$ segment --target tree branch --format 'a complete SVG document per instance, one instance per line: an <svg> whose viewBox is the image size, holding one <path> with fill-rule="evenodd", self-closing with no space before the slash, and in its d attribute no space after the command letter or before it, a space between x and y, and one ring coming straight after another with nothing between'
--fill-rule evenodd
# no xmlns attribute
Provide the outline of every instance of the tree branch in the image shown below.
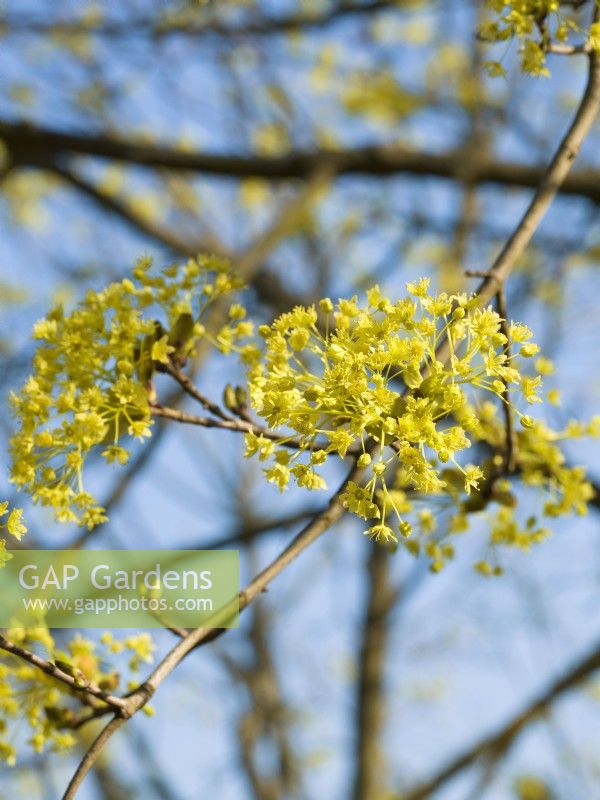
<svg viewBox="0 0 600 800"><path fill-rule="evenodd" d="M272 430L242 419L216 419L209 417L203 417L180 410L151 403L150 408L152 415L172 420L180 423L209 428L215 428L242 433L251 433L276 442L281 446L296 449L318 450L323 448L323 443L314 442L307 445L301 444L298 440Z"/></svg>
<svg viewBox="0 0 600 800"><path fill-rule="evenodd" d="M95 763L101 754L105 746L114 733L125 724L127 718L123 717L115 716L100 732L95 740L84 756L70 782L63 797L63 800L72 800L75 796L86 775Z"/></svg>
<svg viewBox="0 0 600 800"><path fill-rule="evenodd" d="M425 800L461 771L480 759L496 758L505 754L526 726L544 714L554 702L566 692L577 687L578 684L600 668L600 641L587 656L573 666L559 679L554 682L495 732L466 750L450 762L428 781L414 788L401 793L402 800Z"/></svg>
<svg viewBox="0 0 600 800"><path fill-rule="evenodd" d="M120 716L113 719L103 730L79 765L64 795L62 800L72 800L83 780L113 734L132 716L147 703L161 684L190 652L199 646L215 639L228 629L203 627L190 631L164 658L141 686L124 699L125 707L120 710ZM349 480L359 480L364 471L354 465L336 493L332 496L326 509L314 517L297 535L275 560L254 578L238 595L238 606L240 613L251 604L284 569L336 522L340 519L344 512L340 497Z"/></svg>
<svg viewBox="0 0 600 800"><path fill-rule="evenodd" d="M108 693L92 683L77 679L60 668L54 663L31 652L0 635L0 649L22 660L46 674L56 679L74 691L86 695L90 695L101 700L118 711L125 709L127 705L126 701L121 698Z"/></svg>
<svg viewBox="0 0 600 800"><path fill-rule="evenodd" d="M389 613L398 595L391 586L389 572L389 552L381 545L369 543L369 555L367 564L368 592L361 636L357 693L356 735L353 789L352 800L378 800L385 788L382 784L382 759L380 743L384 712L384 674L388 635Z"/></svg>
<svg viewBox="0 0 600 800"><path fill-rule="evenodd" d="M179 384L183 391L199 403L204 408L223 422L233 423L237 422L234 418L224 412L222 408L216 403L212 401L199 390L191 378L173 364L170 363L165 366L165 371Z"/></svg>
<svg viewBox="0 0 600 800"><path fill-rule="evenodd" d="M96 156L150 167L197 172L232 178L259 177L274 180L307 179L322 167L329 167L335 175L357 174L380 177L399 173L447 178L463 182L465 161L471 157L462 148L444 153L411 151L397 146L369 146L343 150L297 150L276 158L253 155L221 154L183 151L166 146L137 144L105 135L72 134L23 123L16 123L0 120L0 137L7 147L13 167L34 166L66 173L64 177L73 182L73 173L65 167L63 161L75 155ZM468 178L472 184L491 184L537 188L545 173L544 168L515 162L504 162L486 158L471 165ZM565 194L583 196L600 203L600 170L586 169L578 172L561 182L560 191Z"/></svg>
<svg viewBox="0 0 600 800"><path fill-rule="evenodd" d="M211 19L196 22L184 17L179 21L175 19L163 21L141 17L129 19L124 23L116 21L112 22L87 23L79 21L68 22L49 22L22 15L11 15L1 20L5 29L11 32L26 32L44 34L77 34L86 33L111 37L122 36L142 35L158 39L173 36L197 37L207 35L231 38L293 33L302 30L322 29L343 18L368 16L377 12L398 7L398 0L371 0L367 2L354 2L350 0L342 0L329 10L321 13L304 13L267 18L250 19L243 23L230 24Z"/></svg>
<svg viewBox="0 0 600 800"><path fill-rule="evenodd" d="M600 106L600 54L591 53L589 57L589 67L587 84L576 114L566 134L560 144L531 202L512 235L495 260L488 274L478 288L477 293L482 304L488 302L499 290L523 253L558 192L565 184L568 174L577 155L598 114ZM593 20L597 22L600 16L600 9L596 3Z"/></svg>
<svg viewBox="0 0 600 800"><path fill-rule="evenodd" d="M193 257L205 248L201 242L191 243L177 237L167 230L135 213L123 202L107 193L102 191L71 169L57 164L53 164L47 168L74 188L85 195L106 210L119 216L132 227L163 245L170 250L182 256Z"/></svg>

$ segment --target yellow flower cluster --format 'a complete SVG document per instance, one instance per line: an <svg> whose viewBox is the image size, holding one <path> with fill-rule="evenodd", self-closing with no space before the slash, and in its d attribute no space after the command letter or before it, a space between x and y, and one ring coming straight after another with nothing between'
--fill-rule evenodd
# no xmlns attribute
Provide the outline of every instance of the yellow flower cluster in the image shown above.
<svg viewBox="0 0 600 800"><path fill-rule="evenodd" d="M83 471L86 458L93 449L99 449L106 462L126 463L128 458L127 437L141 439L150 436L151 420L149 403L153 398L152 375L170 361L181 365L200 337L206 337L224 352L231 350L239 339L252 333L252 324L245 321L242 307L212 339L201 320L210 304L240 287L227 262L215 257L201 256L182 265L175 264L156 272L149 257L140 259L131 276L100 291L89 291L83 301L68 315L58 306L34 326L33 336L39 343L33 361L33 371L19 394L10 398L21 427L12 439L12 481L29 492L35 501L52 508L58 521L75 521L90 528L105 520L104 512L84 486Z"/></svg>
<svg viewBox="0 0 600 800"><path fill-rule="evenodd" d="M565 12L558 0L487 0L487 4L497 15L495 20L483 23L479 29L479 34L482 39L489 42L502 42L517 39L520 44L521 67L525 73L535 76L549 77L550 72L546 64L546 54L550 43L568 44L573 32L587 37L583 40L594 49L600 49L600 25L596 23L592 24L587 32L581 29L574 17ZM504 67L497 61L487 61L483 65L492 77L505 75Z"/></svg>
<svg viewBox="0 0 600 800"><path fill-rule="evenodd" d="M497 546L507 546L528 550L531 546L544 540L551 532L548 526L552 518L568 514L585 515L595 491L582 466L566 464L566 458L559 445L563 441L586 436L596 438L600 437L600 417L594 418L587 425L573 420L562 431L555 431L540 420L516 433L517 466L516 475L522 485L538 490L543 499L540 515L547 519L543 522L532 514L522 525L517 518L518 503L510 480L500 476L506 434L504 420L498 417L498 407L488 401L476 406L466 406L461 412L477 420L477 425L473 427L473 439L485 446L491 455L482 462L484 476L479 490L467 498L462 495L457 474L445 473L448 489L457 510L450 520L448 531L449 537L469 530L471 516L480 512L486 514L489 529L490 561L480 561L475 567L485 575L499 574ZM547 359L539 359L536 367L546 372Z"/></svg>
<svg viewBox="0 0 600 800"><path fill-rule="evenodd" d="M23 513L22 509L14 508L9 512L9 504L7 500L0 503L0 531L5 531L10 535L18 540L26 533L27 529L22 520ZM6 551L6 539L0 539L0 568L11 555Z"/></svg>
<svg viewBox="0 0 600 800"><path fill-rule="evenodd" d="M342 498L345 507L363 519L376 521L365 533L379 541L397 541L397 532L407 538L412 527L404 517L404 497L389 489L386 476L396 474L396 482L404 490L428 495L443 494L448 487L440 465L450 462L461 475L463 491L477 490L484 473L478 465L461 466L455 456L470 445L480 425L474 413L463 413L469 407L468 394L480 388L503 400L506 386L513 385L512 396L519 392L529 404L537 402L541 376L522 373L520 363L538 353L527 326L511 323L508 332L516 354L509 356L501 318L491 307L480 308L475 295L429 295L427 278L407 285L409 296L394 303L375 287L367 293L368 305L360 306L356 297L339 300L335 306L329 298L320 301L321 325L316 307L298 307L258 330L265 342L265 358L249 369L249 392L253 408L275 429L286 427L299 446L296 451L259 436L248 434L246 453L272 462L265 470L266 478L283 490L293 478L297 484L313 490L326 486L317 468L330 454L358 456L358 466L370 468L371 476L365 486L350 482ZM442 342L448 345L450 356L446 364L435 356ZM533 421L514 409L526 426ZM390 513L396 522L387 523Z"/></svg>
<svg viewBox="0 0 600 800"><path fill-rule="evenodd" d="M71 690L52 677L12 655L2 654L0 661L0 761L12 766L16 763L17 754L15 736L22 733L22 722L26 721L31 731L27 742L37 754L49 748L55 751L65 751L76 743L72 730L79 715L87 715L86 706L79 703ZM137 685L128 681L124 685L121 675L114 669L106 669L106 662L111 661L121 653L127 653L131 656L127 667L133 675L143 663L151 663L154 646L148 633L130 636L121 641L114 639L111 633L104 634L99 643L76 634L65 650L57 649L51 634L47 628L18 628L5 632L9 640L29 650L33 650L52 661L64 671L81 682L81 686L91 683L111 693L118 692L122 685L133 688Z"/></svg>
<svg viewBox="0 0 600 800"><path fill-rule="evenodd" d="M321 469L330 456L352 456L367 473L366 482L349 482L341 498L346 508L368 522L366 534L377 541L390 544L401 541L411 553L425 552L435 572L455 553L451 537L469 528L470 514L492 512L489 541L493 554L499 544L526 548L547 536L548 528L532 518L521 524L515 516L514 479L544 492L543 517L585 512L594 492L581 467L567 465L560 449L560 439L600 434L598 419L587 426L573 421L560 433L522 413L514 402L537 403L543 376L552 374L552 363L539 356L528 327L502 319L491 307L481 308L477 296L430 294L427 278L407 284L407 296L394 302L373 286L363 304L356 298L320 301L318 306L297 307L258 329L263 346L249 340L254 328L239 303L229 305L228 322L212 336L200 320L211 302L241 286L224 261L203 257L155 273L147 259L137 263L132 278L91 293L68 315L57 309L36 325L34 335L40 342L34 358L34 371L13 403L22 425L12 441L13 481L31 492L34 500L53 508L59 520L76 520L91 527L104 519L103 511L83 486L83 462L95 447L107 461L127 461L126 436L143 438L150 433L154 372L181 366L202 336L225 353L237 352L248 368L248 395L253 408L280 436L246 433L246 454L265 462L265 478L283 491L291 482L313 491L327 487ZM515 435L513 473L508 476L507 415L498 413L503 404L522 425ZM18 509L9 514L3 526L17 539L25 532ZM435 507L453 512L444 534L437 531ZM230 386L225 405L234 410L239 405L236 392ZM485 575L500 570L486 561L477 566ZM468 464L463 452L474 445L478 451ZM560 403L558 391L547 392L550 403ZM0 522L8 513L8 504L0 504Z"/></svg>

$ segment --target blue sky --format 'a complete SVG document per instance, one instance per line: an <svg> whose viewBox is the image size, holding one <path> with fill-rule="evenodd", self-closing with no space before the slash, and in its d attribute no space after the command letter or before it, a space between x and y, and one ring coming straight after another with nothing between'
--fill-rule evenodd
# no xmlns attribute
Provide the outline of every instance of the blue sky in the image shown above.
<svg viewBox="0 0 600 800"><path fill-rule="evenodd" d="M460 540L457 559L437 577L406 556L393 560L393 579L412 588L392 615L390 648L386 666L387 704L385 751L393 787L411 784L502 721L598 639L598 511L585 518L560 518L552 538L528 554L506 553L506 576L491 582L472 573L485 545L485 516ZM215 58L221 45L210 40L203 49L170 38L151 51L144 42L98 42L93 66L80 64L24 35L3 40L0 56L2 118L27 116L63 130L101 130L103 123L74 109L73 94L94 69L116 89L106 112L117 134L149 127L162 142L190 137L198 149L243 152L248 145L243 115L232 111ZM364 593L365 541L357 524L348 519L327 534L277 580L265 599L273 614L274 650L287 701L297 714L293 744L305 767L306 798L345 798L351 773L357 637ZM303 506L306 496L294 490L283 496L260 481L259 468L242 460L242 440L228 433L172 427L153 459L93 542L93 546L191 547L234 531L237 519L228 491L246 481L252 489L244 502L267 515ZM374 272L387 292L400 297L405 281L426 274L439 281L439 246L449 240L462 198L457 185L433 178L423 181L401 175L389 179L341 178L319 208L315 226L332 268L323 292L335 297L352 292ZM0 306L0 334L13 349L8 385L17 385L28 370L28 330L58 291L73 303L86 287L123 275L141 251L154 252L159 261L170 256L70 190L60 189L40 202L47 221L34 233L17 225L7 199L0 199L0 283L24 287L29 294L22 306ZM554 247L515 274L507 291L511 315L529 324L556 361L563 408L539 411L557 426L576 415L585 419L599 412L600 353L597 324L598 266L585 252L599 243L598 214L584 199L560 197L539 230L539 237L574 238L577 252L566 258ZM135 719L130 726L147 743L153 762L162 767L183 800L205 797L227 800L248 796L230 731L246 699L221 668L216 647L192 654L155 698L156 717ZM305 109L294 131L298 146L311 146L318 123L330 124L347 146L383 139L441 152L458 145L465 135L465 117L451 100L451 80L442 81L437 110L420 112L389 130L347 118L333 102L343 91L349 69L378 66L354 22L345 22L292 51L281 39L260 51L261 69L246 68L241 77L257 98L266 74L277 77ZM559 798L592 797L598 778L598 702L573 694L560 701L549 725L531 725L501 766L486 799L510 800L514 775L529 771L553 779ZM490 110L491 153L508 160L544 164L568 122L568 97L577 97L584 80L584 65L555 60L551 82L511 77L493 88L498 97L508 94L509 124ZM383 47L385 61L413 92L424 88L427 61L440 42L470 41L473 17L462 1L436 12L413 12L404 18L435 28L429 44ZM282 199L277 196L257 214L237 205L237 187L229 180L192 178L206 218L232 250L239 250L272 219ZM531 193L495 187L479 192L480 216L496 234L472 236L464 267L483 269L524 208ZM294 242L274 251L269 264L289 285L304 289L311 273L308 254ZM124 732L110 752L145 798L153 798L136 739ZM240 374L234 363L214 355L203 368L198 385L215 396ZM340 66L324 96L310 92L310 71L323 48L333 42ZM46 547L61 547L74 533L55 524L44 510L26 508L34 534ZM2 773L0 796L45 797L32 775ZM579 441L568 446L569 459L585 465L600 480L596 444ZM554 308L544 296L531 297L531 283L550 274L558 279L564 303ZM135 167L126 173L127 188L143 197L161 186L147 171ZM281 530L261 539L256 558L263 565L276 555L291 534ZM32 82L38 99L32 108L19 108L9 97L13 82ZM474 782L467 774L439 794L440 800L465 800ZM350 212L369 225L345 243L336 231ZM599 167L598 125L581 153L581 163ZM101 495L118 479L118 470L104 467L93 479ZM73 768L73 758L63 758L50 772L60 788ZM248 645L234 632L217 646L243 656ZM49 12L49 5L6 2L8 12ZM537 496L523 492L523 515L540 504ZM100 176L104 165L81 162L85 174ZM98 797L91 779L81 794L82 800ZM420 230L414 219L425 214L434 229ZM161 651L172 643L168 633L156 637ZM275 112L256 103L266 120ZM53 12L74 8L61 2Z"/></svg>

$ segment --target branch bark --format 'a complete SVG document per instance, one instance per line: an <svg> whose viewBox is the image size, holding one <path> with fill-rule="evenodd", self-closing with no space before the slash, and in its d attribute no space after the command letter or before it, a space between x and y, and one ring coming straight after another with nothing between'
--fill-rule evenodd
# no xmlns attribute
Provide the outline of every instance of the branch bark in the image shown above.
<svg viewBox="0 0 600 800"><path fill-rule="evenodd" d="M137 144L106 135L72 134L23 123L16 123L0 120L0 137L8 149L12 166L36 166L58 172L71 170L65 167L65 160L77 155L100 157L149 167L210 174L230 178L260 177L277 181L309 178L320 168L328 166L335 175L358 174L376 177L390 176L399 173L446 178L463 182L466 164L471 155L462 148L444 153L412 151L398 146L369 146L343 150L300 150L276 157L249 155L188 152L166 146ZM469 165L469 179L472 184L491 184L537 189L546 172L543 167L486 158ZM583 196L600 203L600 170L586 168L561 181L560 191L565 194Z"/></svg>
<svg viewBox="0 0 600 800"><path fill-rule="evenodd" d="M242 419L216 419L209 417L202 417L191 413L156 404L152 404L150 408L152 415L185 424L209 428L214 428L241 433L251 433L276 442L281 446L299 450L301 446L298 440L272 430ZM322 449L322 443L315 442L305 449Z"/></svg>
<svg viewBox="0 0 600 800"><path fill-rule="evenodd" d="M113 718L99 735L86 755L79 765L61 800L73 800L83 780L114 733L132 716L147 703L161 684L190 652L199 646L220 636L226 629L204 628L191 630L163 659L143 684L125 699L126 707L120 710L120 715ZM275 560L254 578L238 596L239 608L240 612L250 605L284 569L336 522L340 519L344 512L340 497L349 480L359 480L364 470L353 465L346 478L338 490L332 497L326 509L314 517L297 535Z"/></svg>
<svg viewBox="0 0 600 800"><path fill-rule="evenodd" d="M477 293L482 304L488 302L499 290L530 242L535 231L541 222L554 198L564 185L573 163L598 114L600 106L600 54L592 53L589 57L589 67L587 84L576 114L566 134L560 144L536 191L532 200L512 235L495 260L488 274L478 288ZM597 22L600 17L600 9L596 3L593 20Z"/></svg>
<svg viewBox="0 0 600 800"><path fill-rule="evenodd" d="M368 591L361 636L357 690L355 765L352 795L353 800L376 800L383 796L384 787L381 779L383 774L380 742L384 717L384 672L388 638L389 614L398 595L391 586L389 572L390 555L384 547L371 544L367 563Z"/></svg>
<svg viewBox="0 0 600 800"><path fill-rule="evenodd" d="M71 22L48 22L23 16L13 15L3 20L4 27L8 32L21 31L43 34L77 34L86 33L111 37L120 36L144 35L154 38L162 38L173 36L198 37L208 35L230 38L292 33L305 30L322 29L341 19L351 17L366 17L377 12L398 7L398 0L370 0L370 2L354 2L350 0L343 0L329 10L321 13L306 13L250 19L243 23L232 24L209 19L203 21L193 22L184 17L181 21L171 20L164 22L143 18L129 19L125 22L108 22L92 24L77 21Z"/></svg>
<svg viewBox="0 0 600 800"><path fill-rule="evenodd" d="M101 700L119 712L127 707L126 701L103 690L89 682L77 679L60 668L56 664L33 653L0 635L0 649L35 667L44 673L56 679L75 692L92 696Z"/></svg>
<svg viewBox="0 0 600 800"><path fill-rule="evenodd" d="M559 679L554 682L495 732L481 740L456 757L425 783L401 793L402 800L424 800L430 798L433 794L461 771L479 760L498 758L506 753L526 726L543 715L558 698L574 688L600 668L600 641L591 652L573 666Z"/></svg>

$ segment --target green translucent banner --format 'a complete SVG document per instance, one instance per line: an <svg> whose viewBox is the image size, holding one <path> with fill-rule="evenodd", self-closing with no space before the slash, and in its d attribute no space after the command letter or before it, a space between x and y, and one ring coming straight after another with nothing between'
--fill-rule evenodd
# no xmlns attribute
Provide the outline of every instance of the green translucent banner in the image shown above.
<svg viewBox="0 0 600 800"><path fill-rule="evenodd" d="M239 551L156 550L138 551L115 550L71 551L28 550L11 552L12 557L0 571L0 627L34 627L42 624L54 628L91 628L238 627Z"/></svg>

